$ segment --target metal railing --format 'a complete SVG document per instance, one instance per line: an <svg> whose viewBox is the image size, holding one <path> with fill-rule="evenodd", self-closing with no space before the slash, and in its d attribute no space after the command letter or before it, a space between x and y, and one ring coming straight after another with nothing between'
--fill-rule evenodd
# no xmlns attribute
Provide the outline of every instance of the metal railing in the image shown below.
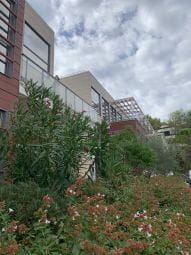
<svg viewBox="0 0 191 255"><path fill-rule="evenodd" d="M24 56L22 56L21 78L21 81L31 80L31 79L38 84L43 86L49 88L58 95L59 95L65 105L66 105L74 111L79 113L83 112L85 116L87 116L94 122L100 122L101 120L100 116L97 113L92 107L77 95L74 93L58 80L42 69L31 61L31 60ZM20 93L24 95L26 95L24 87L22 81L20 84Z"/></svg>

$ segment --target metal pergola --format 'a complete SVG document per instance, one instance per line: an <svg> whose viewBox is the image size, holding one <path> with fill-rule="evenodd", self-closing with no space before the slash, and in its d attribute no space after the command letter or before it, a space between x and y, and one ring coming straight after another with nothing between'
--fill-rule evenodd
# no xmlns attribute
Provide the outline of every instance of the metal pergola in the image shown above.
<svg viewBox="0 0 191 255"><path fill-rule="evenodd" d="M144 114L140 107L136 101L133 97L127 97L129 98L125 98L113 101L111 104L117 111L122 116L122 120L138 120L141 125L146 131L146 132L150 134L154 132L154 130L149 121Z"/></svg>

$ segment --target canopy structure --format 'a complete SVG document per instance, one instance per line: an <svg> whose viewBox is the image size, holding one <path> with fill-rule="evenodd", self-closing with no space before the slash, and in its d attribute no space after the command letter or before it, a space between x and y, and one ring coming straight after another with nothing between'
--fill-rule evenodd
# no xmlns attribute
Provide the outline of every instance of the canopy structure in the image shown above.
<svg viewBox="0 0 191 255"><path fill-rule="evenodd" d="M113 101L111 104L118 112L122 116L122 120L138 120L141 125L146 131L146 132L150 134L154 132L153 128L141 109L136 101L133 97L128 97L130 98L126 98Z"/></svg>

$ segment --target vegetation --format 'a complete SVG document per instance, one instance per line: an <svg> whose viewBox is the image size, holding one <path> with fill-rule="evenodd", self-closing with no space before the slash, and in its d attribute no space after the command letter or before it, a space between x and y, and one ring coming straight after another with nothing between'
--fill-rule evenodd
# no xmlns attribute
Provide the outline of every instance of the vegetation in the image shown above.
<svg viewBox="0 0 191 255"><path fill-rule="evenodd" d="M154 118L149 115L144 116L148 119L152 126L154 130L156 130L160 129L162 125L165 125L166 123L161 121L159 118Z"/></svg>
<svg viewBox="0 0 191 255"><path fill-rule="evenodd" d="M8 203L10 202L8 196L5 204L3 200L6 196L5 192L1 195L0 212L0 250L1 254L11 254L28 255L37 254L42 255L47 254L84 255L89 254L102 255L151 254L161 255L182 254L190 254L191 250L191 216L190 212L191 196L191 191L179 177L154 177L149 180L142 177L137 178L128 176L126 178L116 177L111 180L99 180L95 183L84 182L83 179L79 179L64 192L67 199L65 206L65 210L61 212L61 216L52 216L52 212L59 208L58 202L50 194L42 196L39 208L30 212L35 214L30 221L18 221L19 211L14 208L9 208ZM28 208L29 202L25 201ZM23 215L23 210L19 213Z"/></svg>
<svg viewBox="0 0 191 255"><path fill-rule="evenodd" d="M188 138L190 134L190 126L182 128L177 131L175 142L168 146L161 140L155 138L147 140L138 136L132 129L128 128L119 134L110 137L107 122L92 124L84 114L75 113L66 107L59 98L49 89L38 86L29 80L26 84L27 99L20 99L11 120L10 130L0 134L0 160L8 172L6 184L0 186L0 255L16 254L21 255L62 255L105 255L127 255L147 254L170 255L174 254L189 255L191 251L191 213L191 191L180 177L166 177L170 171L179 174L185 169L185 163L180 167L183 157L182 150L177 150L175 144L184 141L184 148L188 149L190 145ZM97 181L93 182L78 176L85 156L91 158L97 169ZM153 173L158 175L153 177Z"/></svg>

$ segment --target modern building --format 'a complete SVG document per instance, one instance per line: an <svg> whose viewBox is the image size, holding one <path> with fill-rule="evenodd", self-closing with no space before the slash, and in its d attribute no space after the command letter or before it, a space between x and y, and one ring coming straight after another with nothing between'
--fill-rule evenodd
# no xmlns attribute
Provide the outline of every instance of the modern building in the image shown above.
<svg viewBox="0 0 191 255"><path fill-rule="evenodd" d="M161 128L156 131L157 135L161 136L168 140L168 139L175 138L175 129L174 127L170 127L167 125L163 125Z"/></svg>
<svg viewBox="0 0 191 255"><path fill-rule="evenodd" d="M121 129L129 125L133 126L136 131L146 133L153 132L149 122L145 118L143 113L134 98L128 98L116 101L100 83L89 71L61 78L54 77L54 32L46 23L33 9L25 0L0 0L0 127L5 128L7 123L9 112L13 111L13 107L16 101L19 96L25 96L25 91L23 87L23 81L33 79L33 81L52 89L56 93L60 96L64 103L76 112L82 112L94 122L98 122L104 118L111 126L112 133L118 132Z"/></svg>
<svg viewBox="0 0 191 255"><path fill-rule="evenodd" d="M110 133L113 134L120 132L123 129L129 126L133 127L135 131L142 135L148 134L152 134L154 131L148 120L146 119L144 114L134 98L133 97L116 100L112 97L109 93L94 76L91 72L87 71L82 72L64 77L63 76L60 80L66 87L70 89L75 93L79 95L85 101L89 103L96 111L98 115L102 119L104 119L110 123Z"/></svg>

